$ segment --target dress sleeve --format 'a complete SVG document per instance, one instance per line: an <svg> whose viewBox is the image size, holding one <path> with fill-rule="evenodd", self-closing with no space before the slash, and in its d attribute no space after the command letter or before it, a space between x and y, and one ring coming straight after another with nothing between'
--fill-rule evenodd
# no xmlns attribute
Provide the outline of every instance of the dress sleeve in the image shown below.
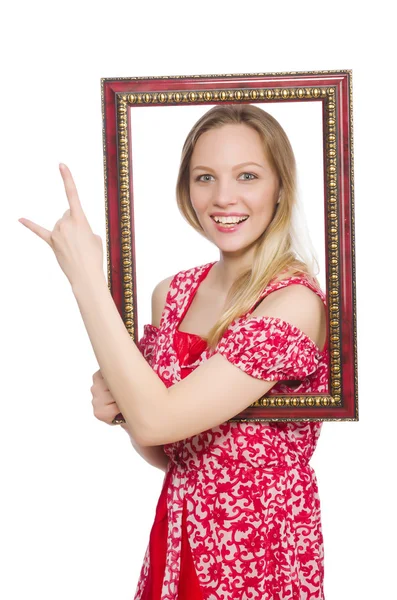
<svg viewBox="0 0 397 600"><path fill-rule="evenodd" d="M139 349L143 356L150 365L152 364L152 356L159 330L160 329L150 324L146 324L144 327L143 334L137 345Z"/></svg>
<svg viewBox="0 0 397 600"><path fill-rule="evenodd" d="M215 352L221 354L230 362L255 378L272 381L293 380L302 380L317 370L321 355L319 348L303 331L288 322L278 318L269 316L249 317L245 316L234 320L226 331L217 346Z"/></svg>

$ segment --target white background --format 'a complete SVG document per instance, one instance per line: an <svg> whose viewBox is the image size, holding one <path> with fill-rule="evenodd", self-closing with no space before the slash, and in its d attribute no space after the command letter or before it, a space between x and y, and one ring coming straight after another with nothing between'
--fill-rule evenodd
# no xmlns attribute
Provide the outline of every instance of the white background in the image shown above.
<svg viewBox="0 0 397 600"><path fill-rule="evenodd" d="M2 390L1 398L0 597L9 600L36 598L43 600L132 600L164 474L148 465L134 451L124 430L103 424L93 417L90 388L97 363L72 291L50 248L16 220L24 216L50 229L68 207L57 163L65 162L72 170L86 214L95 232L105 238L100 77L176 75L353 69L359 382L360 422L325 423L312 462L319 482L325 549L325 594L327 600L395 598L396 527L394 481L396 474L395 429L395 272L395 174L396 148L394 51L391 9L385 1L371 5L371 11L348 2L218 3L130 3L115 1L111 3L19 3L2 15L1 56L1 185L3 217L0 223L2 282L1 290Z"/></svg>
<svg viewBox="0 0 397 600"><path fill-rule="evenodd" d="M188 133L196 121L214 105L183 105L179 106L134 107L130 108L132 175L133 190L138 319L139 339L143 333L143 325L151 320L151 296L156 283L180 271L219 259L219 249L193 229L181 215L177 206L175 189L183 145ZM323 138L322 101L298 102L273 102L257 103L256 106L269 113L278 120L290 140L297 163L298 185L298 228L300 240L305 248L311 242L318 264L319 272L315 271L322 289L326 290L325 256Z"/></svg>

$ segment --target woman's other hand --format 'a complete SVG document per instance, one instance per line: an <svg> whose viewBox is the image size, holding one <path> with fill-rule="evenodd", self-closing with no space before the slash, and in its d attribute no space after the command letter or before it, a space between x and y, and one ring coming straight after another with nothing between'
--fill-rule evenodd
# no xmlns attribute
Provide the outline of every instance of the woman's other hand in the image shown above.
<svg viewBox="0 0 397 600"><path fill-rule="evenodd" d="M100 420L110 425L111 425L114 418L121 412L112 395L108 388L100 369L93 374L93 384L90 389L93 395L92 402L95 417ZM128 428L126 424L122 424L123 428L128 431Z"/></svg>

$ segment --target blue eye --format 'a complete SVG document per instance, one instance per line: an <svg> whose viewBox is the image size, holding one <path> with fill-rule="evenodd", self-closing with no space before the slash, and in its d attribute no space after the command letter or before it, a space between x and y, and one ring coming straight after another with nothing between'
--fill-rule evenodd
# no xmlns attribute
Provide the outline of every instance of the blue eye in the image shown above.
<svg viewBox="0 0 397 600"><path fill-rule="evenodd" d="M196 181L201 181L205 182L206 181L211 181L208 179L202 179L203 177L207 178L214 177L210 174L202 174L196 178ZM246 172L241 174L242 175L247 175L250 177L248 178L244 178L245 181L251 181L255 179L257 179L257 177L255 174Z"/></svg>
<svg viewBox="0 0 397 600"><path fill-rule="evenodd" d="M251 173L247 173L249 172L245 173L242 173L242 175L248 175L252 178L252 179L245 179L247 181L253 181L251 180L254 179L258 178L257 177L257 176Z"/></svg>

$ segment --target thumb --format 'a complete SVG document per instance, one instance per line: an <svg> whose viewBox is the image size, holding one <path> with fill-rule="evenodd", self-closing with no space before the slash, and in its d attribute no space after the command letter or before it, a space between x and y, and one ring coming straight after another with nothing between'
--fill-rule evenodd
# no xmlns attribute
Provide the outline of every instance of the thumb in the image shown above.
<svg viewBox="0 0 397 600"><path fill-rule="evenodd" d="M21 218L17 220L22 223L26 227L32 231L42 239L45 241L52 247L51 240L51 232L43 227L26 218Z"/></svg>

